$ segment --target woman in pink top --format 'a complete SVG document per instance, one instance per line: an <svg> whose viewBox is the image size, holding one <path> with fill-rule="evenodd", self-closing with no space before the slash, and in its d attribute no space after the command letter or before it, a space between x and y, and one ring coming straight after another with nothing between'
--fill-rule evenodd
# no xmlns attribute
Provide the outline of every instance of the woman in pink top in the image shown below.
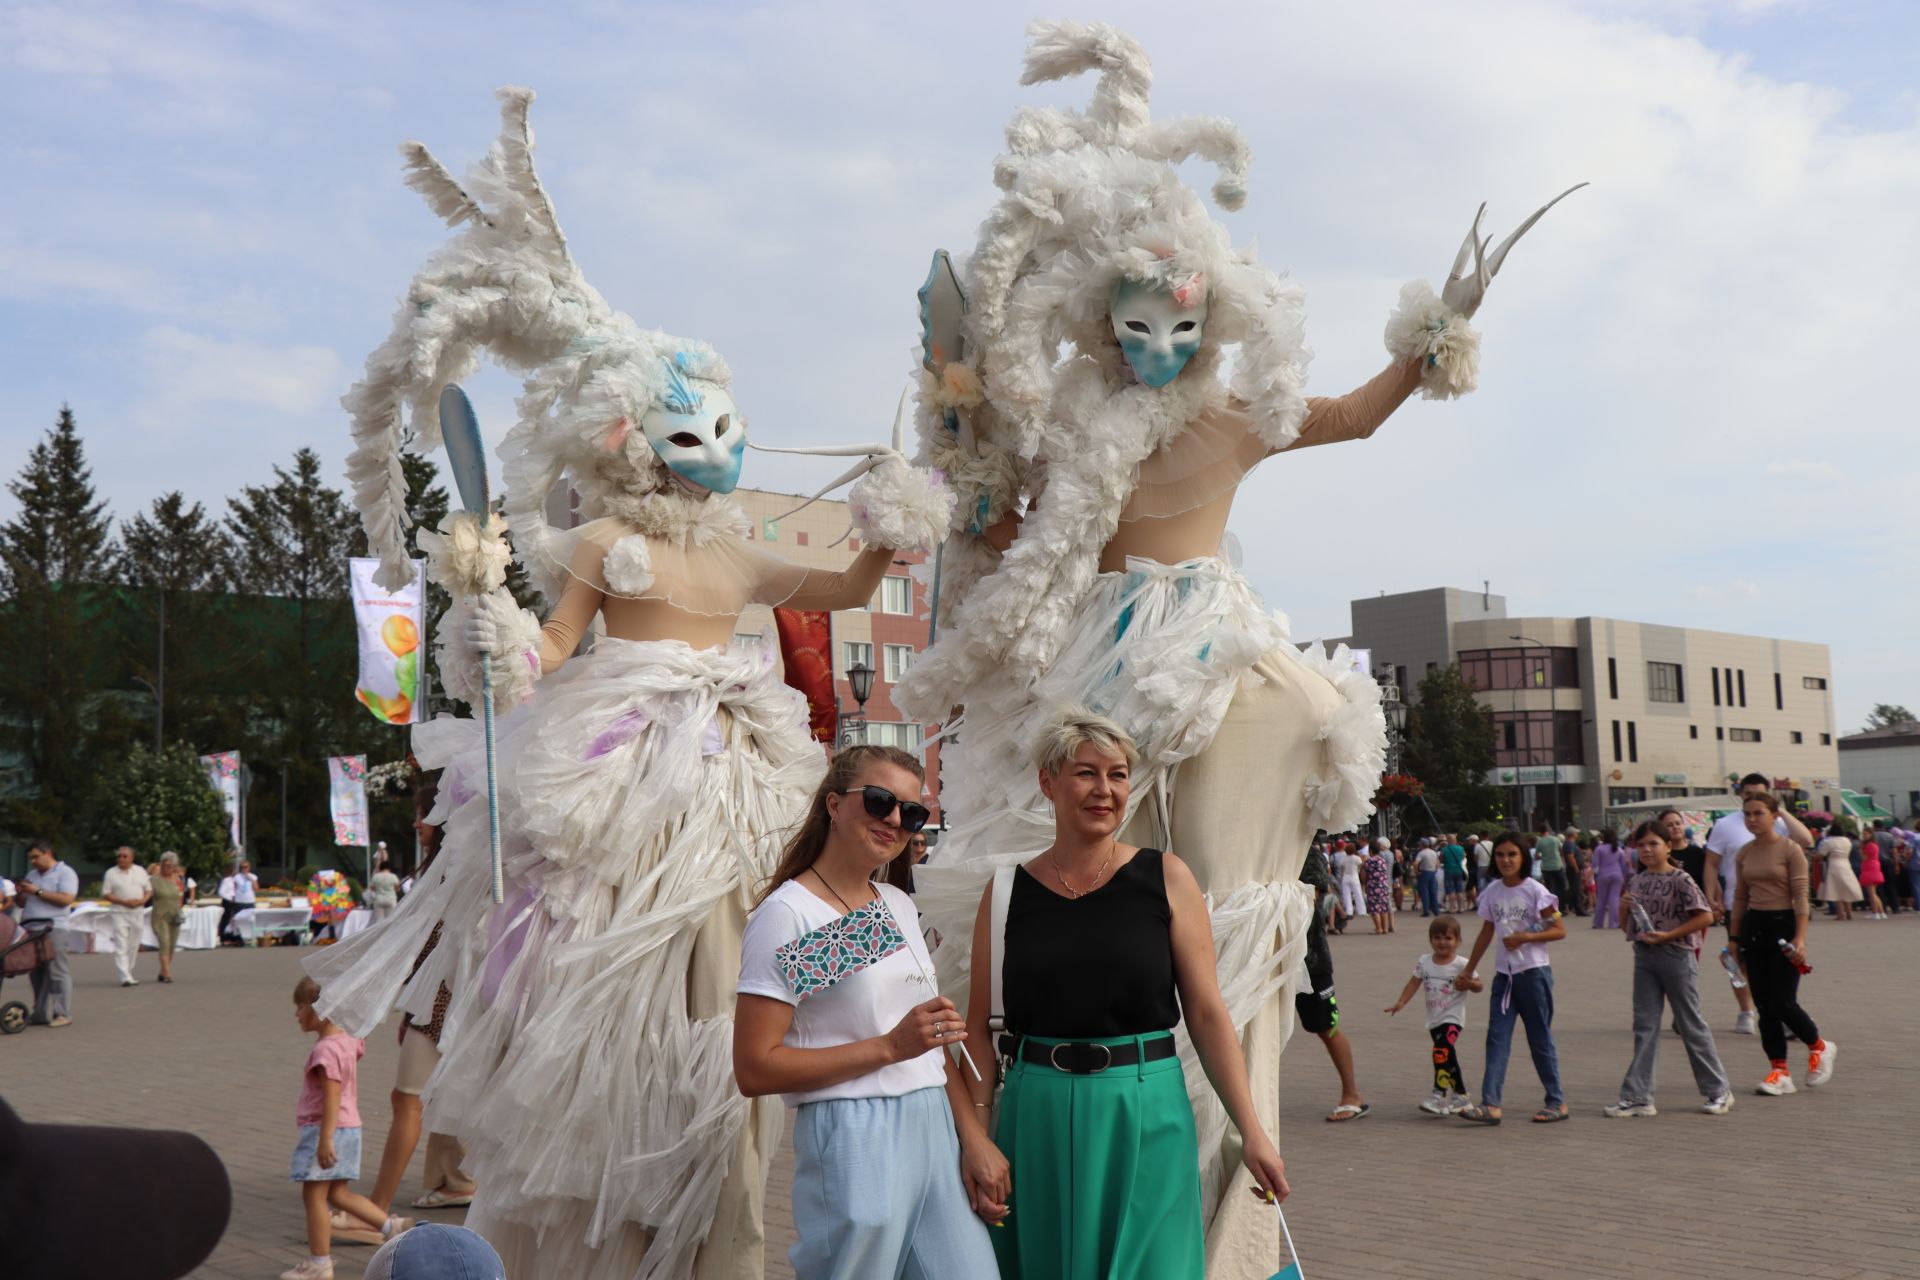
<svg viewBox="0 0 1920 1280"><path fill-rule="evenodd" d="M1595 894L1594 929L1611 929L1619 927L1617 916L1622 890L1630 874L1635 870L1631 856L1618 843L1612 830L1603 830L1594 851L1593 864Z"/></svg>

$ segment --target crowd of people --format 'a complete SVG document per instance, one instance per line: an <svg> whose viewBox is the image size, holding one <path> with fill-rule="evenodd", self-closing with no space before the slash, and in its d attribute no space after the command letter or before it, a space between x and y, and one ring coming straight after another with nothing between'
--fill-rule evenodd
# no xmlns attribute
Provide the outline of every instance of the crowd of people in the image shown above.
<svg viewBox="0 0 1920 1280"><path fill-rule="evenodd" d="M133 987L142 984L136 970L147 933L152 933L158 983L175 983L174 971L187 911L198 903L198 883L187 871L178 853L169 850L143 866L133 846L119 846L93 897L84 896L80 871L60 857L52 841L35 839L28 851L29 870L17 881L0 876L0 911L25 929L59 931L70 923L76 906L96 898L109 912L106 935L120 986ZM260 884L251 862L236 850L229 856L217 893L221 913L214 934L222 946L244 946L243 915L259 906ZM28 1025L60 1028L72 1023L72 978L67 946L62 941L30 975L34 998ZM325 868L314 875L307 889L312 934L335 933L355 906L346 875ZM377 923L390 915L403 892L403 882L393 870L383 842L376 869L360 899Z"/></svg>
<svg viewBox="0 0 1920 1280"><path fill-rule="evenodd" d="M1633 944L1633 1052L1616 1101L1601 1109L1610 1118L1655 1116L1652 1084L1664 1012L1685 1048L1705 1112L1721 1116L1733 1106L1733 1091L1699 999L1698 965L1716 926L1727 930L1719 956L1739 1006L1733 1032L1760 1038L1768 1069L1754 1091L1774 1097L1797 1092L1788 1043L1797 1039L1807 1049L1804 1084L1823 1086L1833 1074L1838 1049L1799 1002L1800 978L1808 972L1806 928L1818 903L1842 920L1863 900L1869 918L1885 918L1913 900L1920 834L1877 822L1856 842L1844 825L1814 818L1825 838L1782 804L1759 773L1741 782L1741 808L1718 817L1700 843L1680 810L1669 808L1624 834L1613 830L1442 834L1412 839L1333 839L1316 847L1303 878L1315 886L1321 906L1314 928L1340 933L1354 916L1368 915L1377 934L1393 932L1395 915L1416 905L1429 924L1429 944L1388 1014L1396 1014L1424 990L1434 1067L1433 1090L1420 1109L1481 1124L1496 1124L1515 1020L1523 1024L1546 1101L1532 1119L1547 1124L1569 1116L1552 1035L1553 981L1546 946L1566 937L1566 915L1592 915L1594 929L1620 930ZM1323 1036L1340 1072L1343 1104L1328 1120L1356 1119L1370 1111L1355 1089L1350 1047L1335 1044L1325 1011L1332 994L1331 958L1310 945L1309 992L1300 996L1302 1023ZM1495 956L1480 1101L1469 1102L1458 1046L1469 994L1483 989L1478 967L1489 948ZM1463 959L1457 911L1471 911L1483 921L1470 955Z"/></svg>

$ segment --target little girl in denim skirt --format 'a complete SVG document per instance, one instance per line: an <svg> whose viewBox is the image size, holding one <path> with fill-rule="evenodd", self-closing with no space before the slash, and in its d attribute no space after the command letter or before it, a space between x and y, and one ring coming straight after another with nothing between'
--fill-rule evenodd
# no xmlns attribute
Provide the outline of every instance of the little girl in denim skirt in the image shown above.
<svg viewBox="0 0 1920 1280"><path fill-rule="evenodd" d="M300 1029L317 1037L306 1061L296 1113L299 1135L291 1162L290 1179L302 1184L310 1257L282 1273L281 1280L332 1280L330 1209L339 1209L380 1230L387 1239L411 1226L410 1220L393 1218L350 1188L359 1173L362 1131L357 1099L357 1063L365 1052L365 1043L314 1012L321 988L308 976L298 983L292 996Z"/></svg>

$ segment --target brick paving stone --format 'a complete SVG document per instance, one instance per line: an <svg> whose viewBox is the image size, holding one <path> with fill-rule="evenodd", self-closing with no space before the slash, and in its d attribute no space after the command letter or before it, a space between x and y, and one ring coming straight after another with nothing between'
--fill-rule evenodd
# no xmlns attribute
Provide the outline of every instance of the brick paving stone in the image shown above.
<svg viewBox="0 0 1920 1280"><path fill-rule="evenodd" d="M1751 1092L1766 1067L1756 1038L1731 1035L1733 1000L1710 956L1701 989L1738 1101L1728 1117L1702 1116L1678 1038L1663 1038L1655 1119L1608 1121L1598 1109L1614 1098L1630 1051L1630 958L1625 942L1574 919L1568 940L1554 945L1557 1045L1574 1119L1548 1127L1525 1121L1540 1098L1528 1055L1517 1045L1507 1076L1508 1122L1483 1130L1416 1111L1429 1086L1427 1040L1416 1008L1385 1016L1426 937L1417 913L1401 913L1396 934L1375 939L1363 920L1332 940L1343 1018L1372 1115L1338 1126L1321 1120L1337 1097L1332 1067L1314 1037L1297 1033L1285 1053L1279 1142L1294 1188L1288 1218L1313 1280L1464 1273L1503 1277L1819 1277L1848 1280L1920 1277L1920 1240L1911 1213L1920 1196L1912 1080L1920 1039L1910 980L1920 953L1920 916L1840 924L1816 918L1809 943L1816 971L1802 987L1807 1008L1843 1049L1832 1084L1779 1100ZM304 1256L299 1194L286 1177L298 1073L309 1042L292 1020L299 952L278 948L183 954L172 986L153 983L154 958L142 956L142 986L118 988L108 956L75 957L74 1026L0 1038L0 1091L27 1119L85 1124L132 1113L151 1126L187 1128L205 1137L225 1159L235 1188L232 1223L196 1280L260 1280ZM392 1024L371 1038L361 1069L365 1146L361 1191L370 1187L387 1126L386 1096L397 1060ZM768 1179L768 1277L789 1278L791 1151L784 1144ZM1487 999L1472 997L1462 1052L1470 1083L1479 1086ZM341 1245L335 1251L340 1280L357 1280L371 1249ZM401 1198L418 1194L418 1154ZM458 1223L458 1209L427 1216Z"/></svg>

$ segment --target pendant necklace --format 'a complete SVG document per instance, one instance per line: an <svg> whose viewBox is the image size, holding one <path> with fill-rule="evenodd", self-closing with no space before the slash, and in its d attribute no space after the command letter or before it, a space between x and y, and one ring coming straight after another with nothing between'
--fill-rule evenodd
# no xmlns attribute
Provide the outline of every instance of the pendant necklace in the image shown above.
<svg viewBox="0 0 1920 1280"><path fill-rule="evenodd" d="M1053 866L1056 877L1071 899L1076 900L1080 899L1084 893L1091 892L1098 887L1105 875L1117 851L1117 836L1110 844L1108 853L1086 890L1077 890L1067 879L1062 872L1056 847L1052 854Z"/></svg>

